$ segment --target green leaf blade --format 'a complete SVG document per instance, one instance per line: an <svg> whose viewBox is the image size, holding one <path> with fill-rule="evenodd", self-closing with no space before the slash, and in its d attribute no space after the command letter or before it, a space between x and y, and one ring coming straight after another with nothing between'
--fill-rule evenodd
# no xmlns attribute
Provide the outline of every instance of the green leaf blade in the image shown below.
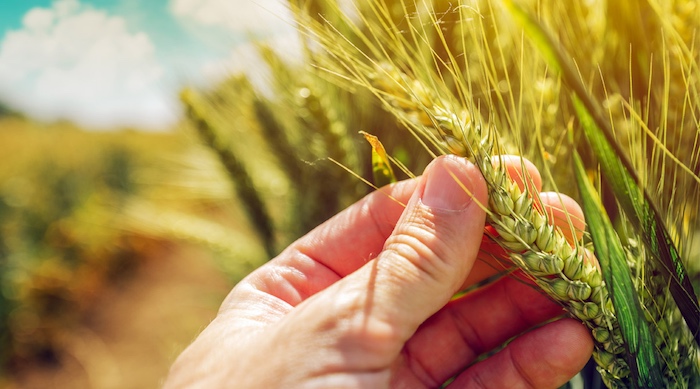
<svg viewBox="0 0 700 389"><path fill-rule="evenodd" d="M658 268L663 271L669 282L670 291L698 345L700 345L700 308L691 282L686 272L680 256L659 214L654 207L649 197L622 163L616 151L610 144L600 128L581 100L573 96L572 101L587 138L600 164L602 173L607 179L615 195L616 199L651 253L651 258L659 264Z"/></svg>
<svg viewBox="0 0 700 389"><path fill-rule="evenodd" d="M611 296L620 328L628 353L628 360L634 384L640 387L661 387L663 383L661 368L662 364L656 352L649 327L641 307L629 268L626 261L626 256L619 238L595 190L586 177L585 169L579 155L575 152L575 173L582 201L582 206L589 230L608 290Z"/></svg>

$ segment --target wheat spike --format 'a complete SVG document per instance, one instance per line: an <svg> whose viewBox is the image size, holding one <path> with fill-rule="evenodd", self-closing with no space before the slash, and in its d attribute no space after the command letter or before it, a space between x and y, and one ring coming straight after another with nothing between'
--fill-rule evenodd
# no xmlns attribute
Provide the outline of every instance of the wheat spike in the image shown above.
<svg viewBox="0 0 700 389"><path fill-rule="evenodd" d="M251 176L237 156L224 144L209 117L210 117L206 104L198 94L191 90L184 90L181 94L181 99L186 108L188 117L203 140L216 154L236 185L236 190L245 205L245 209L258 232L268 254L271 258L276 254L273 222L265 203L254 186Z"/></svg>
<svg viewBox="0 0 700 389"><path fill-rule="evenodd" d="M591 331L596 345L594 356L606 381L611 387L625 386L625 379L629 374L629 368L624 358L624 346L612 304L597 267L585 261L582 246L569 244L560 229L549 223L541 208L538 194L528 189L522 190L499 163L494 166L493 157L502 153L498 135L494 127L470 112L455 101L447 101L434 95L423 84L388 64L382 64L373 77L375 86L384 100L401 119L411 124L419 133L436 141L443 151L467 157L479 167L486 181L489 192L488 223L499 233L492 239L508 250L511 260L531 276L547 294L560 303L575 317L582 321Z"/></svg>

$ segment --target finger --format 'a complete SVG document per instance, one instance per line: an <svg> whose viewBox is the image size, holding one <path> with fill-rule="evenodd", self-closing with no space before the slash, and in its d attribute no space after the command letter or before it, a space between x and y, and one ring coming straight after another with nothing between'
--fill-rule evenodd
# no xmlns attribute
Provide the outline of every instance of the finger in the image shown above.
<svg viewBox="0 0 700 389"><path fill-rule="evenodd" d="M387 186L369 194L359 201L319 226L303 237L292 244L280 257L289 256L293 257L298 255L311 258L327 267L342 277L356 270L381 252L385 242L392 232L408 201L417 187L417 180L411 179Z"/></svg>
<svg viewBox="0 0 700 389"><path fill-rule="evenodd" d="M540 194L544 209L548 217L549 222L559 227L566 238L572 244L581 240L586 227L584 215L580 205L574 200L566 195L554 192L544 192Z"/></svg>
<svg viewBox="0 0 700 389"><path fill-rule="evenodd" d="M589 359L593 348L593 342L587 329L578 321L571 319L563 319L551 323L520 336L495 355L473 366L458 376L451 386L458 388L476 387L485 388L558 388L580 371Z"/></svg>
<svg viewBox="0 0 700 389"><path fill-rule="evenodd" d="M507 340L540 323L563 313L562 308L533 287L513 278L507 277L452 302L423 324L406 345L398 376L408 377L409 382L404 382L406 387L421 386L436 387L457 373L466 365L475 360L478 356L499 346Z"/></svg>
<svg viewBox="0 0 700 389"><path fill-rule="evenodd" d="M521 191L526 187L525 183L527 183L527 189L533 193L540 193L542 186L542 181L540 173L533 163L526 159L515 155L499 155L491 158L494 168L505 164L507 175L517 183Z"/></svg>
<svg viewBox="0 0 700 389"><path fill-rule="evenodd" d="M471 271L462 285L461 289L465 289L471 286L479 283L489 278L499 274L504 275L509 273L515 266L509 258L506 251L489 237L484 235L479 253L476 261Z"/></svg>
<svg viewBox="0 0 700 389"><path fill-rule="evenodd" d="M585 218L582 210L579 204L574 200L566 195L554 192L542 192L540 196L549 221L560 229L562 233L569 243L573 245L580 243L586 228ZM590 250L583 248L583 257L584 263L596 266L600 272L600 265L594 254Z"/></svg>
<svg viewBox="0 0 700 389"><path fill-rule="evenodd" d="M371 275L376 287L374 299L376 305L372 314L373 318L404 329L407 340L419 325L445 305L461 285L476 259L485 221L484 205L487 199L486 185L477 167L465 159L452 156L437 158L428 167L425 174L391 236L387 240L383 251L377 259L375 269Z"/></svg>
<svg viewBox="0 0 700 389"><path fill-rule="evenodd" d="M267 294L282 301L292 307L345 276L353 272L379 253L392 231L417 185L417 180L413 179L387 186L370 194L319 226L284 250L278 257L254 271L235 288L224 303L224 307L230 307L231 303L237 300L244 300L254 294L256 299L260 299L259 293ZM279 305L275 309L282 309Z"/></svg>

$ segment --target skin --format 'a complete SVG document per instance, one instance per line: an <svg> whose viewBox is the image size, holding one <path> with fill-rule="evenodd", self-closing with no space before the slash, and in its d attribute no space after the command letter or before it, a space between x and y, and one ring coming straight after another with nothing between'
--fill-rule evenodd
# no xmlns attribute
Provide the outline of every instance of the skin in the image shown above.
<svg viewBox="0 0 700 389"><path fill-rule="evenodd" d="M477 168L464 159L448 155L434 160L422 176L388 186L365 197L288 247L280 255L245 278L229 293L217 316L174 363L164 388L282 387L287 388L407 388L438 387L451 376L457 376L451 387L500 388L556 388L570 379L585 365L594 347L589 332L574 319L562 319L531 329L543 322L564 314L560 307L518 277L506 277L455 300L451 297L460 289L497 272L499 249L482 241L485 221L486 186ZM550 194L543 196L544 205L561 217L564 208L582 223L582 213L576 203ZM526 180L538 190L542 186L538 171L528 162L524 162L531 179ZM477 357L519 334L515 340L487 359L474 363ZM502 158L511 173L519 172L523 162L515 157ZM552 220L568 227L559 216Z"/></svg>

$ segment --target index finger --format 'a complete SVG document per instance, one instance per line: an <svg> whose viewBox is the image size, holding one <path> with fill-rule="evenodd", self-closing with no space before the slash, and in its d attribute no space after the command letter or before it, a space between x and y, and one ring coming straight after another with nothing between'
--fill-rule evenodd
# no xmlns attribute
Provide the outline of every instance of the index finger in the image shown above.
<svg viewBox="0 0 700 389"><path fill-rule="evenodd" d="M417 179L410 179L389 185L369 194L359 201L322 224L289 246L279 257L301 255L309 257L325 265L341 277L345 276L353 272L380 253L386 240L390 236L417 184Z"/></svg>
<svg viewBox="0 0 700 389"><path fill-rule="evenodd" d="M274 259L249 275L230 294L222 306L226 308L233 308L236 300L244 301L254 293L261 292L274 298L275 311L284 310L297 305L311 296L358 269L381 252L385 242L393 230L418 183L418 179L410 179L383 187L377 191L373 192L322 224L292 244ZM286 304L279 305L279 299ZM261 300L259 294L256 299Z"/></svg>

